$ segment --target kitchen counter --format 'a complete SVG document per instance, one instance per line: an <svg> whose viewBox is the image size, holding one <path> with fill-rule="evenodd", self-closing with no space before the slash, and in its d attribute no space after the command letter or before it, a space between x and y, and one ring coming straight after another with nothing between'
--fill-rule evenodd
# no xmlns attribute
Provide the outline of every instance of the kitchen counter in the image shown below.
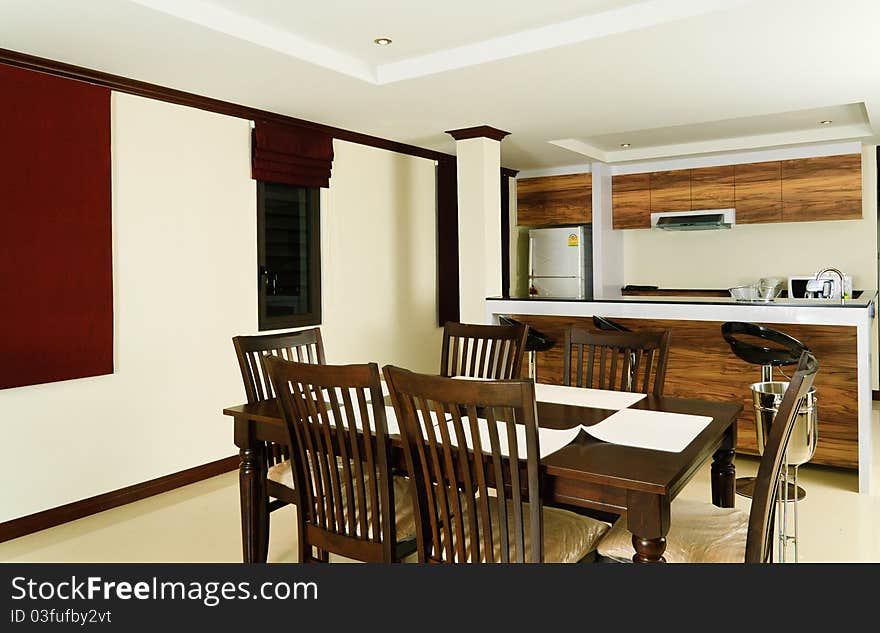
<svg viewBox="0 0 880 633"><path fill-rule="evenodd" d="M632 296L587 300L522 297L486 299L487 323L496 323L500 314L522 321L557 341L555 348L536 354L539 382L562 383L562 345L565 330L571 326L593 329L592 316L604 316L633 329L669 329L672 333L665 393L675 396L743 402L745 408L739 422L738 451L756 454L756 436L749 384L760 381L760 369L735 357L721 335L721 324L728 321L756 322L785 332L806 344L818 358L820 368L816 383L819 406L819 445L812 463L859 469L859 492L870 492L872 455L871 378L871 348L877 291L865 290L858 298L846 300L778 299L771 302L741 302L725 297ZM776 379L785 380L776 370Z"/></svg>
<svg viewBox="0 0 880 633"><path fill-rule="evenodd" d="M857 298L847 299L842 302L838 299L820 299L778 298L768 302L760 301L738 301L730 297L670 296L624 296L612 298L580 299L522 296L506 298L494 297L486 298L490 301L555 302L591 303L604 304L674 304L719 305L743 307L788 307L853 308L872 308L877 298L877 291L860 291L861 293Z"/></svg>

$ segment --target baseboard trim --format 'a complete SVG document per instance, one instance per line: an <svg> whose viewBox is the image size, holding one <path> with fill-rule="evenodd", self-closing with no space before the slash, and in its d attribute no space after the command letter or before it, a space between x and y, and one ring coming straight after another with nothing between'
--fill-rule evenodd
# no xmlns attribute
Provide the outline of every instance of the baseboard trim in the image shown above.
<svg viewBox="0 0 880 633"><path fill-rule="evenodd" d="M0 524L0 543L124 505L237 469L241 459L236 455L167 475L148 481L18 518Z"/></svg>

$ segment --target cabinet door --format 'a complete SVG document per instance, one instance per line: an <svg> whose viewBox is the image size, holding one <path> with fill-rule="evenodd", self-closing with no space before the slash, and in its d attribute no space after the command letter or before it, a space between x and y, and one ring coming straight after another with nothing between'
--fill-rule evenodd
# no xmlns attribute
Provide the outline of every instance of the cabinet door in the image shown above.
<svg viewBox="0 0 880 633"><path fill-rule="evenodd" d="M734 205L734 169L732 165L695 169L691 169L691 210L732 208Z"/></svg>
<svg viewBox="0 0 880 633"><path fill-rule="evenodd" d="M736 218L736 224L764 223L782 222L782 198L781 165L780 161L765 162L735 165L734 180Z"/></svg>
<svg viewBox="0 0 880 633"><path fill-rule="evenodd" d="M782 161L782 213L783 221L803 221L857 219L862 217L861 158L860 153L836 156L820 157Z"/></svg>
<svg viewBox="0 0 880 633"><path fill-rule="evenodd" d="M574 174L569 175L521 179L517 180L517 224L525 226L546 226L580 224L592 222L592 197L591 174Z"/></svg>
<svg viewBox="0 0 880 633"><path fill-rule="evenodd" d="M641 174L619 175L612 177L612 225L615 229L650 228L651 199L650 182L650 172Z"/></svg>
<svg viewBox="0 0 880 633"><path fill-rule="evenodd" d="M691 170L658 171L650 174L651 206L651 213L664 212L687 211L691 210Z"/></svg>

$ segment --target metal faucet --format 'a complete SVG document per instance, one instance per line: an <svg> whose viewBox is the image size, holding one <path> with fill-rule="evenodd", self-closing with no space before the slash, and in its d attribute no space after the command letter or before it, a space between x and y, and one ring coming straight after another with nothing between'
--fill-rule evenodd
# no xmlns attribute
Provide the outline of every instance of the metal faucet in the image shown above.
<svg viewBox="0 0 880 633"><path fill-rule="evenodd" d="M845 284L844 275L838 268L829 267L818 271L814 279L819 280L824 273L831 272L837 274L839 278L839 285L838 287L840 295L840 300L841 304L845 304L845 290L844 286Z"/></svg>

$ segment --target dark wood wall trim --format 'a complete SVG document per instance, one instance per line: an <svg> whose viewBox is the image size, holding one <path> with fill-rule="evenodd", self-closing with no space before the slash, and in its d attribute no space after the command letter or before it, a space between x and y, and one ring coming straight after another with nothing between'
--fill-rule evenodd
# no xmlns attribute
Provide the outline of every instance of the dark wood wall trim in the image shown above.
<svg viewBox="0 0 880 633"><path fill-rule="evenodd" d="M501 224L501 263L502 285L502 297L506 298L510 298L510 189L509 185L510 181L510 177L504 173L502 168L500 183L501 202L500 206Z"/></svg>
<svg viewBox="0 0 880 633"><path fill-rule="evenodd" d="M62 524L165 492L221 474L238 469L240 461L239 456L232 456L219 460L106 493L8 521L0 523L0 542L6 541Z"/></svg>
<svg viewBox="0 0 880 633"><path fill-rule="evenodd" d="M872 400L875 401L880 401L880 391L874 390L872 392Z"/></svg>
<svg viewBox="0 0 880 633"><path fill-rule="evenodd" d="M499 141L511 133L486 125L478 126L453 130L447 130L446 133L450 134L456 141L461 140L484 137Z"/></svg>
<svg viewBox="0 0 880 633"><path fill-rule="evenodd" d="M501 175L511 178L515 178L519 172L519 170L510 169L510 168L501 167Z"/></svg>
<svg viewBox="0 0 880 633"><path fill-rule="evenodd" d="M446 321L456 322L460 321L458 219L457 176L457 160L453 158L438 161L436 174L437 192L437 260L438 308L438 325L443 326Z"/></svg>
<svg viewBox="0 0 880 633"><path fill-rule="evenodd" d="M448 159L451 155L436 151L365 134L296 118L145 82L0 48L0 63L102 86L121 92L250 120L258 119L286 124L292 124L321 131L337 139L433 160Z"/></svg>

